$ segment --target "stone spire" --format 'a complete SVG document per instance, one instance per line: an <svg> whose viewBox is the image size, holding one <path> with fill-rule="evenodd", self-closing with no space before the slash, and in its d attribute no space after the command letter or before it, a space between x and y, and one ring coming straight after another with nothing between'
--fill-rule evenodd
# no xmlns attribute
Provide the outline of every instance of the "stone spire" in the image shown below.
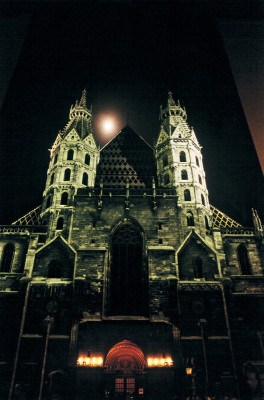
<svg viewBox="0 0 264 400"><path fill-rule="evenodd" d="M86 97L87 93L85 88L82 92L82 95L79 103L79 107L82 107L87 108L86 103Z"/></svg>

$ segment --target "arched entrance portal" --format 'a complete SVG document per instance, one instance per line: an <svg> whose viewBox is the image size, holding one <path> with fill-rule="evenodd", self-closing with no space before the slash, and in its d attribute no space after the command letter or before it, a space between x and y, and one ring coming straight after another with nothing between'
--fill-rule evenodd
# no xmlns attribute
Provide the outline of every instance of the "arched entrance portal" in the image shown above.
<svg viewBox="0 0 264 400"><path fill-rule="evenodd" d="M146 366L146 361L143 353L139 347L133 343L127 340L124 340L114 345L108 353L105 360L106 374L107 374L106 391L110 396L114 396L123 399L129 399L131 395L144 391L144 370Z"/></svg>

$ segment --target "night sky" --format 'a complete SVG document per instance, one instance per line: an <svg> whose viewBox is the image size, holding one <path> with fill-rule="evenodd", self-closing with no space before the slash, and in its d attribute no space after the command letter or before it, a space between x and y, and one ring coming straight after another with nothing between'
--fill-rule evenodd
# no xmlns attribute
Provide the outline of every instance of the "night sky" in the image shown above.
<svg viewBox="0 0 264 400"><path fill-rule="evenodd" d="M251 225L251 207L257 208L264 221L263 193L263 176L246 120L219 30L219 19L232 21L233 16L256 19L258 2L251 16L243 6L226 8L206 7L206 2L134 2L122 1L118 2L69 2L1 3L1 23L4 28L5 45L1 65L5 78L1 78L7 85L1 111L1 161L0 220L2 224L9 224L40 204L44 188L49 160L49 151L59 131L67 124L70 106L81 96L82 89L86 88L88 106L93 105L96 136L102 145L111 138L104 137L98 127L99 115L112 113L118 121L115 134L125 125L129 113L129 125L152 145L159 130L159 106L166 104L168 90L186 106L189 124L194 127L199 142L203 147L203 155L210 203L244 225Z"/></svg>

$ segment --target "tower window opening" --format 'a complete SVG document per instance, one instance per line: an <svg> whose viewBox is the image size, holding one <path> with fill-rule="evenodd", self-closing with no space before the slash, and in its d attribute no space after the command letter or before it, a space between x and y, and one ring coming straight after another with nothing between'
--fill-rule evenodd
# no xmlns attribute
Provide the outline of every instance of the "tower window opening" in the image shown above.
<svg viewBox="0 0 264 400"><path fill-rule="evenodd" d="M169 174L165 174L164 179L164 185L166 185L170 183L170 178Z"/></svg>
<svg viewBox="0 0 264 400"><path fill-rule="evenodd" d="M66 169L64 173L64 181L70 181L71 174L71 170L70 169Z"/></svg>
<svg viewBox="0 0 264 400"><path fill-rule="evenodd" d="M47 278L61 278L62 276L62 266L61 262L57 261L58 260L54 260L50 262L48 268Z"/></svg>
<svg viewBox="0 0 264 400"><path fill-rule="evenodd" d="M191 196L190 191L191 190L188 189L184 190L184 200L187 201L191 201Z"/></svg>
<svg viewBox="0 0 264 400"><path fill-rule="evenodd" d="M61 198L61 205L67 205L68 199L68 194L67 192L63 192Z"/></svg>
<svg viewBox="0 0 264 400"><path fill-rule="evenodd" d="M160 221L158 224L158 229L161 230L162 230L162 223Z"/></svg>
<svg viewBox="0 0 264 400"><path fill-rule="evenodd" d="M188 211L186 215L187 221L187 225L190 226L194 226L194 219L193 215L189 210L189 213Z"/></svg>
<svg viewBox="0 0 264 400"><path fill-rule="evenodd" d="M51 176L50 183L51 186L54 182L54 172Z"/></svg>
<svg viewBox="0 0 264 400"><path fill-rule="evenodd" d="M205 216L205 225L207 230L210 230L210 228L207 216Z"/></svg>
<svg viewBox="0 0 264 400"><path fill-rule="evenodd" d="M162 159L163 164L163 168L164 167L168 166L168 156L165 154Z"/></svg>
<svg viewBox="0 0 264 400"><path fill-rule="evenodd" d="M74 152L71 148L70 150L68 150L67 156L67 160L73 160Z"/></svg>
<svg viewBox="0 0 264 400"><path fill-rule="evenodd" d="M186 170L182 170L181 173L181 179L184 180L188 180L188 174Z"/></svg>
<svg viewBox="0 0 264 400"><path fill-rule="evenodd" d="M201 194L201 201L204 206L205 206L205 199L203 194Z"/></svg>
<svg viewBox="0 0 264 400"><path fill-rule="evenodd" d="M203 185L202 184L202 179L200 175L198 175L199 184Z"/></svg>
<svg viewBox="0 0 264 400"><path fill-rule="evenodd" d="M88 175L85 171L83 174L82 180L82 184L88 186Z"/></svg>
<svg viewBox="0 0 264 400"><path fill-rule="evenodd" d="M85 156L85 163L86 165L90 165L90 155L87 153Z"/></svg>
<svg viewBox="0 0 264 400"><path fill-rule="evenodd" d="M198 157L196 155L195 160L196 160L196 164L199 168L200 165Z"/></svg>
<svg viewBox="0 0 264 400"><path fill-rule="evenodd" d="M1 272L10 272L11 270L14 253L15 249L13 243L7 243L4 248L1 264Z"/></svg>
<svg viewBox="0 0 264 400"><path fill-rule="evenodd" d="M201 258L200 257L196 257L194 261L193 272L194 270L194 278L199 278L197 279L203 278L203 262Z"/></svg>
<svg viewBox="0 0 264 400"><path fill-rule="evenodd" d="M63 228L64 221L62 217L59 217L57 221L56 231L57 230L62 230Z"/></svg>
<svg viewBox="0 0 264 400"><path fill-rule="evenodd" d="M53 162L54 166L57 162L58 158L58 153L57 153L54 158L54 164Z"/></svg>
<svg viewBox="0 0 264 400"><path fill-rule="evenodd" d="M183 151L181 151L180 154L180 162L186 162L186 153Z"/></svg>
<svg viewBox="0 0 264 400"><path fill-rule="evenodd" d="M47 200L46 207L47 208L49 208L51 204L51 196L49 196Z"/></svg>
<svg viewBox="0 0 264 400"><path fill-rule="evenodd" d="M251 268L248 256L248 251L245 245L244 244L240 244L237 249L238 257L242 275L252 275Z"/></svg>

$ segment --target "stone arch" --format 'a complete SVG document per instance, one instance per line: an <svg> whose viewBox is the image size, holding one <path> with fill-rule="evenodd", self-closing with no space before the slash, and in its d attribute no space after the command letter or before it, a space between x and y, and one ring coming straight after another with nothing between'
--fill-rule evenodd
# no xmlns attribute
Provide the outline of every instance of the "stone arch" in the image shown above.
<svg viewBox="0 0 264 400"><path fill-rule="evenodd" d="M105 360L105 367L109 370L126 370L143 371L146 366L146 360L144 355L141 349L135 344L128 340L124 340L119 342L112 347L108 353Z"/></svg>

